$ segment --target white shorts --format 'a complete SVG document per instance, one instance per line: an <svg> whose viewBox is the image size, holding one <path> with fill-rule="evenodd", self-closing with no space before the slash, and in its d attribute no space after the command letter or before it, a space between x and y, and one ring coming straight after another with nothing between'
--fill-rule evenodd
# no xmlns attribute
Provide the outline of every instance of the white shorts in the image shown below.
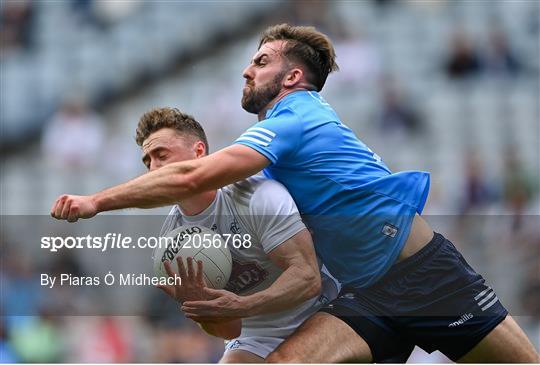
<svg viewBox="0 0 540 365"><path fill-rule="evenodd" d="M236 350L243 350L254 354L264 359L280 344L285 340L283 338L273 337L251 336L253 337L240 337L236 339L232 340L226 342L225 349L225 353L229 351Z"/></svg>

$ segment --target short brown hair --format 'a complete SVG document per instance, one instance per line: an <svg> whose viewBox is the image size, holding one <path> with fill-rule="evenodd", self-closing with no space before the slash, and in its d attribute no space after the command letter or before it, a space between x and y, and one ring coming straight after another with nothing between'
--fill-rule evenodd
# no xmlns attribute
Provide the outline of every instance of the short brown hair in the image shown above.
<svg viewBox="0 0 540 365"><path fill-rule="evenodd" d="M177 132L190 134L192 136L203 142L205 146L206 152L208 154L209 147L206 135L201 125L190 115L183 113L176 108L162 107L164 108L155 108L147 112L140 118L136 131L136 143L141 147L143 143L152 133L164 128L170 128L176 130Z"/></svg>
<svg viewBox="0 0 540 365"><path fill-rule="evenodd" d="M332 44L329 38L324 34L316 30L316 28L309 26L292 26L288 24L279 24L267 28L262 34L260 39L259 48L265 43L277 40L287 40L283 55L292 61L300 62L307 67L309 74L305 76L319 91L323 88L328 75L333 71L340 69L335 61L336 55Z"/></svg>

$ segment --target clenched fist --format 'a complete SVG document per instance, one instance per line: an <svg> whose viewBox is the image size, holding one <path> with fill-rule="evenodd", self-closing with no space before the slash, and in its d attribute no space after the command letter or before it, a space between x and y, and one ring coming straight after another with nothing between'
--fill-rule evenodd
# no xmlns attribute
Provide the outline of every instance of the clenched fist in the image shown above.
<svg viewBox="0 0 540 365"><path fill-rule="evenodd" d="M98 213L96 203L91 196L61 195L54 203L51 209L51 216L57 219L66 220L69 222L75 222L79 219L90 218L94 216Z"/></svg>

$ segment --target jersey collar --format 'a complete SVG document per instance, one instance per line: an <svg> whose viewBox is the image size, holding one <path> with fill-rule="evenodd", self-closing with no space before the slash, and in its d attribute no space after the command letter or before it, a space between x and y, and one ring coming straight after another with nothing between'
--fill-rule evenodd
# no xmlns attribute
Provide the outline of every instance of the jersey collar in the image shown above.
<svg viewBox="0 0 540 365"><path fill-rule="evenodd" d="M302 96L308 93L310 91L304 90L298 90L286 95L280 100L271 108L266 112L265 119L272 117L275 113L283 108L290 102L294 99L298 97ZM312 93L316 91L311 91Z"/></svg>
<svg viewBox="0 0 540 365"><path fill-rule="evenodd" d="M177 210L182 216L184 220L188 223L195 223L211 215L216 211L217 207L217 203L221 194L221 189L217 189L215 198L214 199L210 205L197 215L193 215L189 216L184 213L179 205L176 205Z"/></svg>

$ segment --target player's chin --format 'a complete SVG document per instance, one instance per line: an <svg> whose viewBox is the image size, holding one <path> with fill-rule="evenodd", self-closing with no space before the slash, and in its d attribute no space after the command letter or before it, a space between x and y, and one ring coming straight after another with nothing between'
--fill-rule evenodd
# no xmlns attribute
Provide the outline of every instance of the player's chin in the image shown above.
<svg viewBox="0 0 540 365"><path fill-rule="evenodd" d="M243 95L241 100L241 104L244 109L250 105L251 105L252 101L251 100L251 90L244 88Z"/></svg>
<svg viewBox="0 0 540 365"><path fill-rule="evenodd" d="M243 109L248 112L254 114L258 114L261 108L260 108L253 102L252 98L248 96L249 97L244 97L242 98L242 102L241 104Z"/></svg>

